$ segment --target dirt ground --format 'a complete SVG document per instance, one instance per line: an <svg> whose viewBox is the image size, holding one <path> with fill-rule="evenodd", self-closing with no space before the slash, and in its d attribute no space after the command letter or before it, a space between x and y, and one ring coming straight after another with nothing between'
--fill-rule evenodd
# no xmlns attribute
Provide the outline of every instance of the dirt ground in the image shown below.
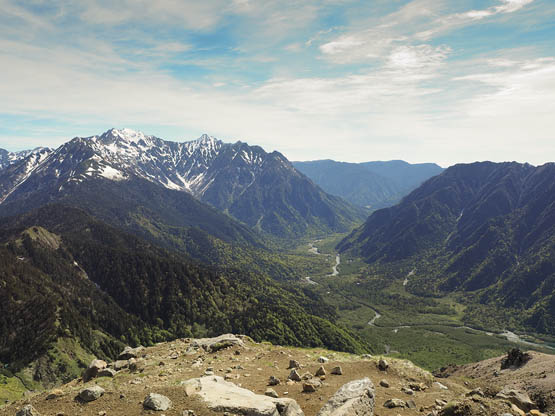
<svg viewBox="0 0 555 416"><path fill-rule="evenodd" d="M0 409L0 416L14 415L24 404L31 403L42 416L70 415L113 416L129 416L153 414L169 416L182 416L184 410L193 410L196 416L222 414L209 411L197 397L187 397L181 382L193 378L202 376L209 367L213 368L215 375L233 377L231 381L258 394L263 394L268 387L268 378L273 375L281 380L281 384L272 387L280 396L295 399L307 416L314 416L326 402L341 386L349 381L369 377L375 385L375 415L382 416L411 415L429 415L436 407L436 399L451 402L459 400L473 387L483 382L498 364L494 359L481 363L479 367L460 368L448 378L438 378L406 361L387 359L390 367L385 371L378 370L378 357L367 358L319 349L301 349L246 342L247 348L233 347L214 353L199 352L189 355L185 353L190 340L178 340L144 349L142 353L145 359L143 368L133 372L128 369L120 370L114 378L98 378L85 383L80 380L75 380L59 388L62 397L46 400L48 391L8 405ZM287 383L289 360L296 360L301 364L300 375L308 372L314 374L322 364L327 371L322 387L313 393L302 393L302 382ZM147 394L152 392L161 394L170 398L173 404L172 408L163 412L144 410L142 404ZM84 403L76 399L78 392L86 386L96 384L102 386L107 392L99 399L89 403ZM538 376L538 384L546 380L552 383L555 367L549 367L551 372L547 377L541 376L541 371L549 371L548 368L536 368L535 354L530 366L526 371ZM416 407L387 409L382 404L392 398L415 401ZM518 382L511 375L521 374L506 372L496 380L503 385L513 382L524 388L528 387L525 376ZM503 411L510 413L509 404L496 402L495 406L485 405L491 415L501 415ZM411 383L420 385L422 391L415 391L410 395L400 390ZM331 369L341 365L343 375L331 375ZM327 357L329 362L321 364L316 360L321 356ZM380 380L387 380L389 388L380 386ZM449 390L441 389L435 381L441 382ZM474 380L472 371L483 376ZM202 360L201 366L193 366L194 361ZM551 365L555 366L555 357L550 356Z"/></svg>

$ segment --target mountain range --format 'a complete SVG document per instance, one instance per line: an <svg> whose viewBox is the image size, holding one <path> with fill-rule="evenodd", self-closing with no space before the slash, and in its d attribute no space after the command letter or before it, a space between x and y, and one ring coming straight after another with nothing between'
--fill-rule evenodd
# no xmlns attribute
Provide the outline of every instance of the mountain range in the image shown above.
<svg viewBox="0 0 555 416"><path fill-rule="evenodd" d="M406 195L428 179L442 172L443 168L434 163L411 164L400 160L353 163L339 162L331 160L318 160L314 161L293 162L294 167L310 178L325 191L331 194L339 196L352 204L373 210L393 205L400 201L402 197Z"/></svg>
<svg viewBox="0 0 555 416"><path fill-rule="evenodd" d="M166 190L189 195L226 213L252 228L277 237L296 237L301 235L345 231L364 218L364 212L339 198L327 194L296 170L284 156L277 152L268 153L259 147L240 142L229 144L205 135L194 141L179 143L167 141L127 129L112 129L101 135L83 138L77 137L54 150L39 149L27 155L7 156L12 163L0 171L0 212L15 213L22 211L13 207L35 208L45 203L67 199L68 194L78 193L95 181L110 181L112 185L150 183ZM152 199L146 190L142 197ZM137 185L136 199L142 185Z"/></svg>
<svg viewBox="0 0 555 416"><path fill-rule="evenodd" d="M431 295L442 295L453 292L465 292L482 305L497 305L522 311L517 319L538 332L555 335L555 163L550 163L536 167L527 164L482 162L452 166L441 174L430 179L403 199L398 205L374 212L362 227L356 230L339 244L338 249L362 257L370 264L392 265L397 264L414 269L408 288L416 293Z"/></svg>

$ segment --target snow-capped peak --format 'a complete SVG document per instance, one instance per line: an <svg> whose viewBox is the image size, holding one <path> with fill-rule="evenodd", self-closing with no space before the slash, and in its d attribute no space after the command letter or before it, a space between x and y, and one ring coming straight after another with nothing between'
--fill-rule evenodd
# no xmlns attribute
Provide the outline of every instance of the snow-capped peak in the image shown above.
<svg viewBox="0 0 555 416"><path fill-rule="evenodd" d="M109 139L107 138L118 139L128 143L139 143L141 140L146 142L149 137L144 135L144 133L127 128L120 129L112 128L99 137Z"/></svg>

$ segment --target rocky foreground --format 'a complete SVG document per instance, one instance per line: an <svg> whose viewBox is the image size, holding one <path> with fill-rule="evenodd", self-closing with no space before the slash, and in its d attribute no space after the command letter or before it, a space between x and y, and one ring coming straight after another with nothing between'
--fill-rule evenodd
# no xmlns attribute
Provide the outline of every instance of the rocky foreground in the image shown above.
<svg viewBox="0 0 555 416"><path fill-rule="evenodd" d="M81 378L52 391L34 395L0 409L0 415L28 416L33 415L66 416L77 415L111 416L122 415L199 416L210 415L281 416L420 415L433 416L486 415L509 416L554 414L555 356L533 353L524 359L508 362L502 357L467 366L444 369L436 377L406 361L368 356L358 356L318 349L299 349L254 342L247 337L228 335L206 339L184 339L147 348L125 348L117 361L108 364L101 360L94 360Z"/></svg>

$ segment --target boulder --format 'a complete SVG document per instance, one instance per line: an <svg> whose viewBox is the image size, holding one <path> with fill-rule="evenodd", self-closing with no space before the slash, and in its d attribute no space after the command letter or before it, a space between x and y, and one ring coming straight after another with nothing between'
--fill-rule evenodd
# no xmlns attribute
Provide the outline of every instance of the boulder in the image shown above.
<svg viewBox="0 0 555 416"><path fill-rule="evenodd" d="M508 352L507 356L501 362L501 369L513 368L517 368L522 366L528 362L532 358L530 354L522 352L519 348L513 348Z"/></svg>
<svg viewBox="0 0 555 416"><path fill-rule="evenodd" d="M126 346L123 351L119 354L118 359L121 360L128 360L132 358L137 358L139 354L144 348L145 347L140 346L135 348L129 347L131 346Z"/></svg>
<svg viewBox="0 0 555 416"><path fill-rule="evenodd" d="M237 346L244 348L244 344L242 340L236 336L232 334L224 334L217 337L209 338L204 338L196 339L191 342L191 348L201 348L208 352L212 353L228 347Z"/></svg>
<svg viewBox="0 0 555 416"><path fill-rule="evenodd" d="M197 397L203 401L210 410L217 412L228 412L234 414L238 414L252 416L303 416L303 413L297 403L292 399L278 399L262 395L258 395L249 390L239 387L232 383L226 381L222 378L218 376L210 376L188 380L182 383L185 387L185 391L187 395Z"/></svg>
<svg viewBox="0 0 555 416"><path fill-rule="evenodd" d="M321 409L316 416L344 416L369 415L373 415L375 393L373 384L368 377L363 379L352 381L342 386L328 401Z"/></svg>
<svg viewBox="0 0 555 416"><path fill-rule="evenodd" d="M505 386L495 397L498 399L504 399L517 406L524 411L528 411L537 407L527 394L510 388Z"/></svg>
<svg viewBox="0 0 555 416"><path fill-rule="evenodd" d="M98 399L104 394L105 390L101 387L97 385L96 385L84 389L80 391L78 396L82 400L86 402L89 402L94 401Z"/></svg>
<svg viewBox="0 0 555 416"><path fill-rule="evenodd" d="M395 408L397 407L402 408L406 407L406 402L403 400L395 398L394 398L386 401L383 406L387 408Z"/></svg>
<svg viewBox="0 0 555 416"><path fill-rule="evenodd" d="M85 371L83 375L83 381L86 382L96 377L99 371L103 370L107 367L107 363L105 361L97 359L94 359L89 365L87 369Z"/></svg>
<svg viewBox="0 0 555 416"><path fill-rule="evenodd" d="M386 371L388 369L389 365L387 361L383 359L380 359L378 363L378 366L379 370L384 371Z"/></svg>
<svg viewBox="0 0 555 416"><path fill-rule="evenodd" d="M171 400L167 397L156 393L151 393L146 396L143 402L143 406L145 409L157 411L163 411L167 410L171 408L172 404Z"/></svg>
<svg viewBox="0 0 555 416"><path fill-rule="evenodd" d="M32 405L28 404L29 405L26 405L16 413L16 416L40 416L40 414L38 412Z"/></svg>

